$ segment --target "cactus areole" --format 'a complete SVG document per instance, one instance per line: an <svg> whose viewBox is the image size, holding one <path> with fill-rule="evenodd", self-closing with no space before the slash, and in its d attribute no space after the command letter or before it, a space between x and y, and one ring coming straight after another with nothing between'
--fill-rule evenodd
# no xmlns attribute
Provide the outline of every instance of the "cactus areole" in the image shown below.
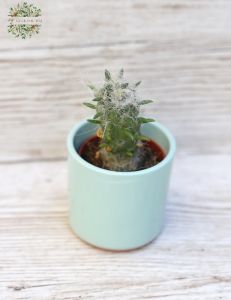
<svg viewBox="0 0 231 300"><path fill-rule="evenodd" d="M141 100L138 96L136 91L141 82L140 81L132 85L125 80L123 74L123 70L120 70L118 77L114 80L108 70L105 70L105 82L101 88L97 88L92 85L88 85L94 94L93 102L85 102L84 105L96 111L94 117L87 121L98 125L96 136L89 139L78 150L79 154L90 163L102 168L114 171L135 171L151 167L161 161L165 156L164 152L158 144L141 134L141 128L142 124L155 121L153 119L140 117L140 106L154 102L151 100Z"/></svg>

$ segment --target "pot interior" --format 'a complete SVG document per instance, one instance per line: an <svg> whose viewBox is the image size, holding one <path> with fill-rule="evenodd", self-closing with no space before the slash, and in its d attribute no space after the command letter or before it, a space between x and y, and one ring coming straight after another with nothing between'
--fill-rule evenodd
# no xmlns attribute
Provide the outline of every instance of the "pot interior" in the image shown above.
<svg viewBox="0 0 231 300"><path fill-rule="evenodd" d="M141 130L142 135L144 135L152 139L153 140L158 144L159 144L164 151L166 155L167 155L170 149L170 142L161 125L156 123L148 123L150 124L146 124L142 125ZM79 127L74 136L74 146L76 150L78 150L81 144L88 138L95 135L98 127L99 126L86 122Z"/></svg>

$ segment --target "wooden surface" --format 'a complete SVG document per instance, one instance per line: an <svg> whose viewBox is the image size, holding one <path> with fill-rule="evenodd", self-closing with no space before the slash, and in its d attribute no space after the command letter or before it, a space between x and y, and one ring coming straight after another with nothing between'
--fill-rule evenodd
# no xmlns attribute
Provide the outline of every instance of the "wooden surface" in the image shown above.
<svg viewBox="0 0 231 300"><path fill-rule="evenodd" d="M0 158L0 300L23 299L69 299L100 299L125 300L129 299L204 300L231 300L231 90L231 2L227 0L196 0L192 1L174 0L139 0L35 1L43 10L43 25L39 35L29 40L20 40L10 36L6 30L8 6L13 2L6 0L0 4ZM154 117L168 126L176 136L178 149L173 171L166 213L166 225L160 237L147 247L132 252L118 253L107 252L92 248L75 237L68 227L67 216L68 204L67 197L65 137L68 131L75 122L89 115L89 111L80 104L91 96L85 85L88 80L100 84L105 66L114 72L123 66L129 80L144 80L140 91L145 97L158 99L157 103L146 109L145 114Z"/></svg>

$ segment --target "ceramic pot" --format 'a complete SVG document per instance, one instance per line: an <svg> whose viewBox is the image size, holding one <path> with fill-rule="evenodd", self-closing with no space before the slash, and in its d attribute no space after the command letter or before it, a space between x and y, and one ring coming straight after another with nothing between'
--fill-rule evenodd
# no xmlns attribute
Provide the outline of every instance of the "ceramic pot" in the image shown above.
<svg viewBox="0 0 231 300"><path fill-rule="evenodd" d="M88 138L94 135L97 129L97 125L83 121L75 126L69 133L67 144L68 152L69 194L70 201L69 218L71 227L78 237L88 243L101 248L113 250L128 250L137 248L147 244L157 237L162 229L164 222L164 215L166 198L168 190L171 167L175 153L176 148L175 139L166 127L157 122L144 124L141 129L142 134L149 137L159 144L166 153L166 157L158 164L150 168L143 170L131 172L119 172L102 169L87 162L79 155L77 151L82 143Z"/></svg>

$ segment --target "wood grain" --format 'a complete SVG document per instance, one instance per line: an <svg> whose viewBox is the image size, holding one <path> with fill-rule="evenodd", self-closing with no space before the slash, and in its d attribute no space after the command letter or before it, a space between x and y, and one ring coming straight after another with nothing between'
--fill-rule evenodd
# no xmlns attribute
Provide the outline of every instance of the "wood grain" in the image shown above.
<svg viewBox="0 0 231 300"><path fill-rule="evenodd" d="M0 44L0 108L1 112L0 161L10 161L56 158L62 158L66 156L65 139L68 131L73 124L89 115L89 111L81 106L82 102L92 97L86 86L87 79L98 84L102 81L104 67L108 68L115 72L123 65L130 80L144 80L140 91L144 97L157 99L158 103L146 109L146 114L153 116L170 127L177 137L179 151L191 153L203 152L226 153L231 151L230 137L231 133L231 107L230 96L231 44L230 27L231 3L227 1L195 1L186 3L182 1L119 1L115 3L111 1L97 1L97 7L94 1L85 2L71 1L55 7L55 1L40 2L44 12L43 31L35 38L26 41L16 40L7 33L2 33L3 43ZM8 2L6 0L4 7L6 12Z"/></svg>
<svg viewBox="0 0 231 300"><path fill-rule="evenodd" d="M231 141L231 80L231 2L227 0L151 0L115 1L109 0L69 1L37 0L36 4L43 10L43 25L39 34L28 40L15 39L7 33L7 13L13 1L3 0L0 4L0 187L0 300L28 299L39 300L91 300L139 300L143 299L194 300L231 300L231 294L231 195ZM78 239L69 229L67 216L68 206L65 139L70 128L78 121L89 116L90 112L80 104L92 96L85 86L88 80L100 85L105 67L115 73L123 66L130 81L144 80L140 90L144 98L155 98L157 102L145 110L144 114L152 116L169 127L177 139L177 156L174 167L166 214L166 224L162 234L155 242L137 251L117 253L103 251L90 247Z"/></svg>
<svg viewBox="0 0 231 300"><path fill-rule="evenodd" d="M196 299L229 299L231 291L230 250L230 232L231 228L230 217L231 207L230 198L231 188L230 183L231 173L226 173L226 165L231 163L231 156L219 155L184 155L176 159L168 201L165 227L159 238L147 247L136 251L116 253L103 251L87 246L70 231L67 221L66 162L20 163L0 166L1 181L3 185L0 195L1 205L0 230L1 239L0 258L2 258L0 272L0 299L127 299L168 299L173 300ZM200 171L192 172L196 164L200 165Z"/></svg>

